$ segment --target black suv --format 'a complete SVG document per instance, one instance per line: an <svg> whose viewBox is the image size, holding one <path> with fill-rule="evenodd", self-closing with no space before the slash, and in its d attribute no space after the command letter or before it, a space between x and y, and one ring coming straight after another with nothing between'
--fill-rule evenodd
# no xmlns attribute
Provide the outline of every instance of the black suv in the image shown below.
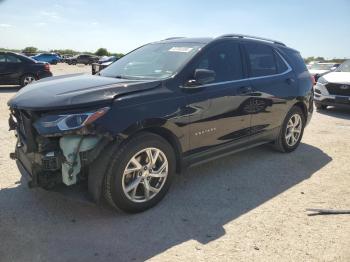
<svg viewBox="0 0 350 262"><path fill-rule="evenodd" d="M82 54L82 55L73 56L73 57L66 59L66 61L69 65L82 64L88 65L93 63L98 62L99 58L96 56L86 54Z"/></svg>
<svg viewBox="0 0 350 262"><path fill-rule="evenodd" d="M52 76L49 65L48 63L38 62L30 58L16 53L10 52L0 52L0 85L19 85L24 86L32 82L43 78Z"/></svg>
<svg viewBox="0 0 350 262"><path fill-rule="evenodd" d="M226 35L216 38L173 38L145 45L131 52L94 76L88 75L59 76L40 81L20 91L8 103L11 112L10 129L15 130L18 139L15 152L10 155L31 177L30 185L56 189L59 184L69 186L76 184L85 185L96 203L104 197L113 207L129 212L140 212L153 206L164 197L175 174L187 167L261 144L272 143L281 152L291 152L297 148L302 137L304 128L310 119L313 109L312 79L298 51L287 47L281 42L244 35Z"/></svg>

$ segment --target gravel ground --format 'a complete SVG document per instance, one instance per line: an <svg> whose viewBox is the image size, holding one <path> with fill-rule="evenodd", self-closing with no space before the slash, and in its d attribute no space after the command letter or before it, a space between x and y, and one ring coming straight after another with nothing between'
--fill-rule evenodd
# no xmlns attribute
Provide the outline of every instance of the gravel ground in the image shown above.
<svg viewBox="0 0 350 262"><path fill-rule="evenodd" d="M0 91L0 129L2 140L0 159L0 261L145 261L261 261L350 261L350 215L307 216L305 208L327 208L350 209L350 166L349 162L350 148L350 111L330 109L324 112L316 112L306 130L300 148L291 154L280 154L265 146L246 151L187 170L183 175L176 178L169 193L158 206L142 214L132 215L119 214L109 209L67 198L60 194L37 189L29 189L21 178L14 161L9 160L8 154L13 151L15 141L12 133L8 132L7 117L7 101L18 89L14 87L2 87ZM52 67L54 74L90 72L90 67L80 66L57 65Z"/></svg>

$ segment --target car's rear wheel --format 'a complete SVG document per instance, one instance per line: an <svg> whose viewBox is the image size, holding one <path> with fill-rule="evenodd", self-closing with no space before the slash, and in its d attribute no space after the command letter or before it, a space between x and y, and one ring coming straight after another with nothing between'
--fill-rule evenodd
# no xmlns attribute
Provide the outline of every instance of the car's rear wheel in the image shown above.
<svg viewBox="0 0 350 262"><path fill-rule="evenodd" d="M305 125L305 118L303 113L300 107L294 106L287 114L284 121L279 134L274 144L276 149L281 152L291 152L295 150L299 145L302 138Z"/></svg>
<svg viewBox="0 0 350 262"><path fill-rule="evenodd" d="M111 162L105 178L104 189L105 198L111 206L124 211L134 213L146 210L156 205L165 195L169 188L175 172L175 157L174 152L170 144L160 136L150 133L141 133L117 149Z"/></svg>
<svg viewBox="0 0 350 262"><path fill-rule="evenodd" d="M20 84L22 88L23 87L31 83L36 80L34 75L30 74L26 74L22 76L20 80Z"/></svg>

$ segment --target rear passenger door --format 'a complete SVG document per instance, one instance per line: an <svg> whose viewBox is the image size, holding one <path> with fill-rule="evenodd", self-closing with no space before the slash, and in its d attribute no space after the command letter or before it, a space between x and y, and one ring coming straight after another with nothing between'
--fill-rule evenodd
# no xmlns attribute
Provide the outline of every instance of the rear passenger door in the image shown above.
<svg viewBox="0 0 350 262"><path fill-rule="evenodd" d="M286 104L290 98L291 100L297 91L297 82L294 74L290 67L279 51L270 45L261 43L245 42L244 44L244 48L246 52L246 58L249 76L253 90L250 108L250 111L252 115L251 122L251 135L260 134L271 135L271 138L278 131L278 127L282 124L287 108Z"/></svg>

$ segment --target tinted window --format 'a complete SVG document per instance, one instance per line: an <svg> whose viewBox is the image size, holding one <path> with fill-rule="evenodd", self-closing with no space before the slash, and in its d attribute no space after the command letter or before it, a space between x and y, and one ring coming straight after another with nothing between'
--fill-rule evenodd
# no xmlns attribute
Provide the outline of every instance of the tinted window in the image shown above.
<svg viewBox="0 0 350 262"><path fill-rule="evenodd" d="M270 75L277 74L278 70L277 69L277 65L275 59L275 54L272 48L268 46L260 44L251 43L247 43L249 44L246 44L246 49L248 56L248 60L250 71L250 76L253 77L265 76Z"/></svg>
<svg viewBox="0 0 350 262"><path fill-rule="evenodd" d="M6 58L4 54L0 54L0 62L3 63L6 61Z"/></svg>
<svg viewBox="0 0 350 262"><path fill-rule="evenodd" d="M11 55L7 55L7 62L12 63L19 63L22 61L20 59L15 56Z"/></svg>
<svg viewBox="0 0 350 262"><path fill-rule="evenodd" d="M300 54L300 53L292 49L286 48L283 49L283 50L288 56L288 61L295 71L298 74L302 73L308 70L303 59Z"/></svg>
<svg viewBox="0 0 350 262"><path fill-rule="evenodd" d="M288 68L286 64L282 59L279 54L275 53L275 60L277 64L277 69L278 73L282 73L288 70Z"/></svg>
<svg viewBox="0 0 350 262"><path fill-rule="evenodd" d="M241 79L243 78L243 72L239 44L230 42L218 44L210 49L202 56L197 64L196 69L206 69L213 70L216 74L215 82L220 82Z"/></svg>

